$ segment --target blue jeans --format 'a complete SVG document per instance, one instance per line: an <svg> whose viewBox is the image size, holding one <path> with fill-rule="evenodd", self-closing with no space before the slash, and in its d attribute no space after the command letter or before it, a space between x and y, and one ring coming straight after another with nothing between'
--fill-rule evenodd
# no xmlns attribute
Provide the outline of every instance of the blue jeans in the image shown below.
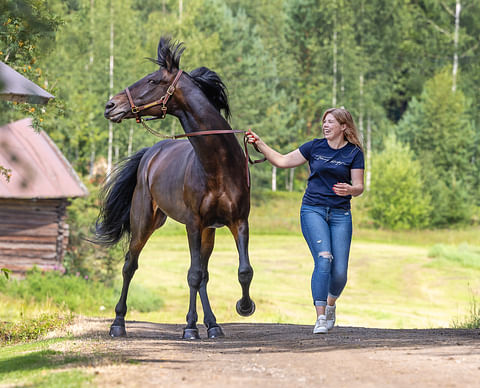
<svg viewBox="0 0 480 388"><path fill-rule="evenodd" d="M302 232L312 254L314 261L314 268L311 280L311 286L313 301L315 306L322 306L326 305L328 295L335 298L339 297L345 286L347 281L347 275L349 254L352 235L352 220L350 210L318 206L314 206L302 204L300 214Z"/></svg>

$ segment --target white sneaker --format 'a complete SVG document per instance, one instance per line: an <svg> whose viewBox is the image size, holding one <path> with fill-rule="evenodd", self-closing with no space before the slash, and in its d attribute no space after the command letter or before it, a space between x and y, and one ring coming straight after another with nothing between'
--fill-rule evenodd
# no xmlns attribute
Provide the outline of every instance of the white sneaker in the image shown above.
<svg viewBox="0 0 480 388"><path fill-rule="evenodd" d="M323 334L328 332L327 325L326 315L319 315L317 319L313 332L315 334L321 333Z"/></svg>
<svg viewBox="0 0 480 388"><path fill-rule="evenodd" d="M335 311L336 309L336 305L331 306L327 305L326 308L325 312L326 318L326 326L328 330L330 330L334 328L336 317Z"/></svg>

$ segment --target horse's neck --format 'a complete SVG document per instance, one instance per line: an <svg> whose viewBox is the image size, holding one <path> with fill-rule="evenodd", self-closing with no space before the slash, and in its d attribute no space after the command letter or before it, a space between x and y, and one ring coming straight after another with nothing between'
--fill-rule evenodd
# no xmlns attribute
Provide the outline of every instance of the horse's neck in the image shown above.
<svg viewBox="0 0 480 388"><path fill-rule="evenodd" d="M234 134L203 135L188 137L191 143L199 160L207 173L217 174L219 172L226 169L235 168L243 165L243 152ZM230 130L231 128L219 113L215 111L216 116L211 114L208 119L204 119L200 118L196 115L187 115L180 117L180 121L185 132L190 133L207 130Z"/></svg>

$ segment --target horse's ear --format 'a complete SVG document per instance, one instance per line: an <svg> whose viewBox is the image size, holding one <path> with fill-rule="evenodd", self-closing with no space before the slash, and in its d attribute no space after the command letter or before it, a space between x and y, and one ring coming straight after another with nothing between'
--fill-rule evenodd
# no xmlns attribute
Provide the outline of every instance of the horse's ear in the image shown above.
<svg viewBox="0 0 480 388"><path fill-rule="evenodd" d="M157 51L157 62L160 66L164 68L169 72L173 72L179 69L179 65L180 57L184 49L183 45L180 43L173 43L170 38L161 37Z"/></svg>

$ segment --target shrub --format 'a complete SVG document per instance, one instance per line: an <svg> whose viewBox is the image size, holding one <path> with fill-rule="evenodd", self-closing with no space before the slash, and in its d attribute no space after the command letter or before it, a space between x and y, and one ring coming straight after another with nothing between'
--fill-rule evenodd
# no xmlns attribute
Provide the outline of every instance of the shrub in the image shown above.
<svg viewBox="0 0 480 388"><path fill-rule="evenodd" d="M385 140L385 148L381 153L373 155L371 167L372 175L371 186L366 199L366 206L375 226L385 227L391 229L406 229L427 227L429 223L428 216L431 210L430 197L424 193L420 171L421 167L419 163L413 159L413 155L408 146L403 145L396 140L395 136L391 135Z"/></svg>

